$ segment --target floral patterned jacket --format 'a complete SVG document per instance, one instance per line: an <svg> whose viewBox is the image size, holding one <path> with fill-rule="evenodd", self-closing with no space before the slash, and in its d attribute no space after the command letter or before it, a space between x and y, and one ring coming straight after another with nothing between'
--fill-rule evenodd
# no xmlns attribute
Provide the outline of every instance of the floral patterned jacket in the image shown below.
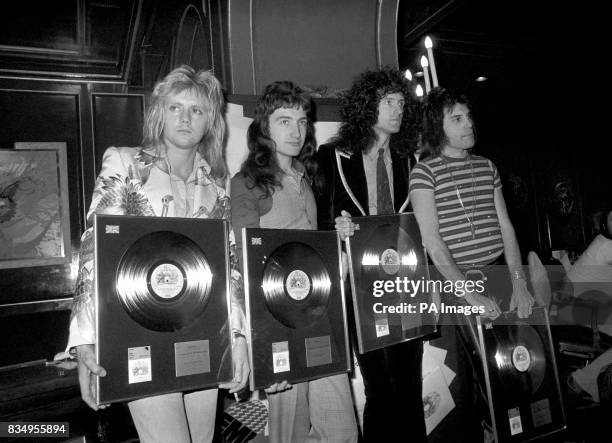
<svg viewBox="0 0 612 443"><path fill-rule="evenodd" d="M211 218L230 219L230 200L224 188L218 185L210 175L210 165L196 152L194 170L186 182L169 173L169 167L165 158L159 158L153 148L109 147L104 154L102 168L96 182L90 208L87 215L88 228L82 236L79 258L79 270L72 310L67 350L78 345L95 343L94 280L94 239L92 226L94 213L103 214L146 216ZM230 323L233 331L243 331L244 322L244 307L241 275L238 269L238 262L233 231L230 231L231 307Z"/></svg>

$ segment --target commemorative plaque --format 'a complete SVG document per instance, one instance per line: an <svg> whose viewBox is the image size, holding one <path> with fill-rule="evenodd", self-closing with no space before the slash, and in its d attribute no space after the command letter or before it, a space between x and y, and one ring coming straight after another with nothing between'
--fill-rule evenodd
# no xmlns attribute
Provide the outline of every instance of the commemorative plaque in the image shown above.
<svg viewBox="0 0 612 443"><path fill-rule="evenodd" d="M435 310L430 306L432 302L429 269L426 252L422 244L420 233L415 217L412 213L352 218L356 228L354 235L347 240L347 251L349 258L350 279L358 349L362 353L433 334L436 332Z"/></svg>
<svg viewBox="0 0 612 443"><path fill-rule="evenodd" d="M488 401L496 442L518 442L531 441L550 436L564 430L566 426L558 375L548 317L544 307L534 307L531 316L525 319L519 319L515 312L505 313L493 322L478 316L477 323L486 382Z"/></svg>
<svg viewBox="0 0 612 443"><path fill-rule="evenodd" d="M285 380L291 383L300 382L348 371L350 367L343 285L341 279L341 266L339 240L335 232L277 229L243 228L243 255L247 317L251 363L251 389L267 388L271 384Z"/></svg>
<svg viewBox="0 0 612 443"><path fill-rule="evenodd" d="M229 316L229 278L228 226L227 221L185 218L140 217L108 215L96 215L94 220L95 248L96 355L99 364L106 369L108 375L97 379L97 404L129 400L151 395L216 386L219 382L230 381L232 374Z"/></svg>

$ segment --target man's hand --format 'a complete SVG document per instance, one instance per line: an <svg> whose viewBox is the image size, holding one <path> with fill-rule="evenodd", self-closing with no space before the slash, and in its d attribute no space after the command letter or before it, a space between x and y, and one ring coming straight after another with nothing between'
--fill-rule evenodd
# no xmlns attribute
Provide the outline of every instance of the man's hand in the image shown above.
<svg viewBox="0 0 612 443"><path fill-rule="evenodd" d="M264 391L268 394L273 394L281 392L292 388L292 385L285 380L279 383L275 383Z"/></svg>
<svg viewBox="0 0 612 443"><path fill-rule="evenodd" d="M342 269L342 273L341 277L343 282L347 280L346 279L348 272L349 265L348 260L348 255L343 250L341 254Z"/></svg>
<svg viewBox="0 0 612 443"><path fill-rule="evenodd" d="M353 235L355 230L355 225L352 221L351 215L346 211L342 210L340 216L335 218L335 229L339 234L341 239L344 241L349 237Z"/></svg>
<svg viewBox="0 0 612 443"><path fill-rule="evenodd" d="M473 292L465 295L465 299L467 303L473 306L480 306L484 307L484 312L480 315L487 318L494 320L501 314L501 310L495 301L483 295Z"/></svg>
<svg viewBox="0 0 612 443"><path fill-rule="evenodd" d="M510 311L517 309L519 318L526 318L530 316L532 312L532 308L534 304L534 299L528 290L526 284L523 280L519 280L518 283L513 284L513 290L511 299L510 304Z"/></svg>
<svg viewBox="0 0 612 443"><path fill-rule="evenodd" d="M228 383L222 383L219 387L223 389L229 389L229 393L236 393L242 391L246 386L249 379L250 369L248 355L248 350L245 337L240 336L235 339L233 346L232 354L234 369L234 375L232 381Z"/></svg>
<svg viewBox="0 0 612 443"><path fill-rule="evenodd" d="M95 410L107 408L107 405L97 405L94 396L96 381L95 376L104 377L106 373L105 369L97 364L93 345L89 344L76 346L78 363L78 376L82 399L88 406Z"/></svg>

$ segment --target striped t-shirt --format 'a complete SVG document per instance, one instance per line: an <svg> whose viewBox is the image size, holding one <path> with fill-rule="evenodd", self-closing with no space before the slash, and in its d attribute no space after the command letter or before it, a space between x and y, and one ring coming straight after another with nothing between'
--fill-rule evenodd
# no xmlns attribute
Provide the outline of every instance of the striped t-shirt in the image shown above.
<svg viewBox="0 0 612 443"><path fill-rule="evenodd" d="M497 169L491 161L481 156L470 155L464 158L436 157L419 162L412 170L410 176L409 191L420 190L433 190L441 236L457 265L484 265L490 263L503 253L503 244L499 222L494 202L494 189L502 187ZM473 223L475 230L474 239L468 217ZM457 195L457 187L463 203L462 207Z"/></svg>

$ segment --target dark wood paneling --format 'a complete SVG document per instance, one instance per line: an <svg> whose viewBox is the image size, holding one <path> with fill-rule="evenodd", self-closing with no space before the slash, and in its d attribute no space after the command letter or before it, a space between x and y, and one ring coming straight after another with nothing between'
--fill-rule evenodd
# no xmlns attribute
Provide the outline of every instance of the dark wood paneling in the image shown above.
<svg viewBox="0 0 612 443"><path fill-rule="evenodd" d="M28 361L33 361L41 359L52 360L56 353L64 351L68 337L68 328L70 313L69 309L62 311L52 311L6 317L1 317L0 332L3 339L3 350L0 354L0 367Z"/></svg>
<svg viewBox="0 0 612 443"><path fill-rule="evenodd" d="M234 94L256 94L255 73L255 68L253 63L252 14L252 0L228 0L229 42L230 71L232 88L230 91Z"/></svg>
<svg viewBox="0 0 612 443"><path fill-rule="evenodd" d="M106 0L102 2L91 0L73 0L58 2L15 2L0 15L0 74L21 77L31 77L42 76L54 78L75 78L100 79L123 81L127 79L134 40L137 36L142 0Z"/></svg>
<svg viewBox="0 0 612 443"><path fill-rule="evenodd" d="M81 177L81 145L79 88L74 88L72 92L66 93L38 91L0 90L0 125L3 129L0 135L0 146L11 149L15 142L67 142L67 156L71 237L73 254L78 250L80 235L83 228L83 199ZM7 303L49 299L64 295L69 295L73 292L74 278L70 264L6 270L0 271L0 303Z"/></svg>
<svg viewBox="0 0 612 443"><path fill-rule="evenodd" d="M212 41L210 31L210 15L203 12L202 9L190 3L185 9L180 20L171 58L174 67L184 64L191 65L195 70L206 69L214 69L212 57Z"/></svg>
<svg viewBox="0 0 612 443"><path fill-rule="evenodd" d="M228 2L225 0L209 0L208 2L211 19L213 54L213 62L215 70L215 74L219 79L227 91L232 91L231 71L229 47L228 21L226 18L228 15Z"/></svg>
<svg viewBox="0 0 612 443"><path fill-rule="evenodd" d="M102 155L108 146L138 146L142 138L143 115L144 109L144 95L112 94L92 94L93 131L94 143L94 169L97 175L101 166Z"/></svg>

